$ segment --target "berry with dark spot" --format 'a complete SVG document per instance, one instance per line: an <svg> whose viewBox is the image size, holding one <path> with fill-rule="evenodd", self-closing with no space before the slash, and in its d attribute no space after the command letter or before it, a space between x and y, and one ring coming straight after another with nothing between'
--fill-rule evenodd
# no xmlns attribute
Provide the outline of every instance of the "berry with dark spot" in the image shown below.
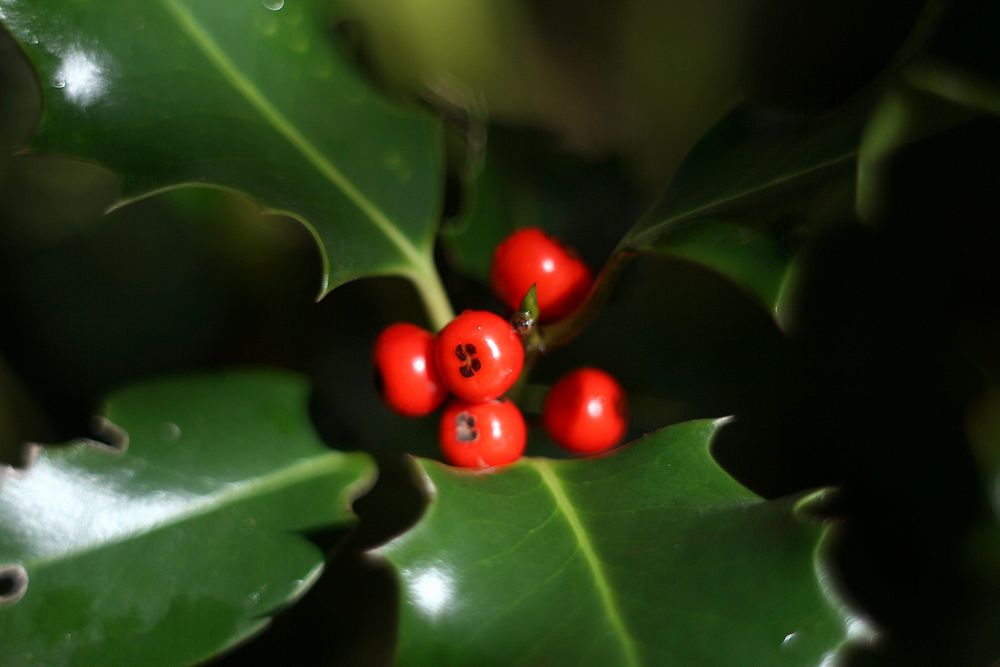
<svg viewBox="0 0 1000 667"><path fill-rule="evenodd" d="M498 399L480 403L474 403L454 398L446 407L442 414L439 431L441 447L446 460L456 466L480 468L502 465L516 461L524 452L526 440L526 428L522 415L513 402L505 399Z"/></svg>
<svg viewBox="0 0 1000 667"><path fill-rule="evenodd" d="M470 378L480 371L482 367L481 361L477 356L477 351L475 345L471 344L460 345L460 344L455 347L455 355L463 363L459 370L460 374L466 378Z"/></svg>
<svg viewBox="0 0 1000 667"><path fill-rule="evenodd" d="M447 388L459 397L469 401L480 402L501 396L517 379L523 366L524 352L520 338L508 321L490 312L467 310L453 320L438 334L435 349L435 356L440 377Z"/></svg>
<svg viewBox="0 0 1000 667"><path fill-rule="evenodd" d="M434 336L428 331L409 323L395 323L383 330L376 339L372 357L375 386L385 403L394 411L405 416L416 417L428 414L442 404L448 393L440 379L434 359Z"/></svg>
<svg viewBox="0 0 1000 667"><path fill-rule="evenodd" d="M476 422L475 417L466 412L461 412L455 419L455 436L457 441L462 443L469 442L475 442L478 438L478 432L476 429Z"/></svg>

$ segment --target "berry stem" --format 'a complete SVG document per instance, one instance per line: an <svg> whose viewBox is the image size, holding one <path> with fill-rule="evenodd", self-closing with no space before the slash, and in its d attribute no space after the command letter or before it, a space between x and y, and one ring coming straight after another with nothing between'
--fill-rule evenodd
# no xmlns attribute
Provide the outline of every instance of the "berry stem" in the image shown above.
<svg viewBox="0 0 1000 667"><path fill-rule="evenodd" d="M435 331L439 331L455 318L454 312L448 296L432 259L428 258L424 264L406 275L417 290L424 305L430 321Z"/></svg>
<svg viewBox="0 0 1000 667"><path fill-rule="evenodd" d="M526 347L525 352L524 362L521 373L518 379L510 389L506 393L506 397L518 404L525 390L529 385L529 381L533 367L538 359L539 353L538 348Z"/></svg>
<svg viewBox="0 0 1000 667"><path fill-rule="evenodd" d="M613 253L593 283L587 296L574 312L564 319L546 326L542 336L542 347L546 351L561 347L572 341L597 315L609 296L612 288L624 267L637 253L632 250L619 250Z"/></svg>
<svg viewBox="0 0 1000 667"><path fill-rule="evenodd" d="M520 302L519 311L512 316L511 323L520 336L525 351L524 364L519 378L508 392L508 397L516 402L520 400L523 391L530 376L534 365L538 358L545 350L545 342L541 332L539 323L540 315L537 299L537 286L533 284Z"/></svg>

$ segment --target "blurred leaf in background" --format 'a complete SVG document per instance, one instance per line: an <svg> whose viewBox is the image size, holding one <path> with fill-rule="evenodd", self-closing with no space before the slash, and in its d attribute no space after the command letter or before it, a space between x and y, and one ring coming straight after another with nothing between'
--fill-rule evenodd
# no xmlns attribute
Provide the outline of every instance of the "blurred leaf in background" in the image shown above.
<svg viewBox="0 0 1000 667"><path fill-rule="evenodd" d="M441 232L443 252L451 267L487 285L493 249L516 228L541 227L575 250L587 264L595 270L603 264L639 211L640 201L625 176L622 165L614 160L597 161L583 160L559 147L550 136L537 132L517 132L508 128L492 127L486 139L485 154L478 159L471 156L457 174L460 208L452 219L444 221Z"/></svg>
<svg viewBox="0 0 1000 667"><path fill-rule="evenodd" d="M512 126L546 128L579 154L626 156L646 190L659 190L695 141L739 101L748 99L794 113L824 111L837 107L883 72L904 47L913 28L919 25L929 3L919 0L895 0L874 6L862 0L813 2L806 5L770 0L743 3L639 0L616 3L542 2L465 3L458 0L378 0L350 4L366 28L374 69L391 85L419 92L447 108L487 110L491 119Z"/></svg>

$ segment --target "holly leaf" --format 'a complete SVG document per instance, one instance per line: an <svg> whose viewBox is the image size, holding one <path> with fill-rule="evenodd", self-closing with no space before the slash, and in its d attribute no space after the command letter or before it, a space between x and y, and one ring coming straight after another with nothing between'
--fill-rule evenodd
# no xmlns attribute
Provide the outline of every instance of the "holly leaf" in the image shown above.
<svg viewBox="0 0 1000 667"><path fill-rule="evenodd" d="M202 184L235 190L250 196L269 212L286 214L301 221L317 239L323 262L322 294L343 283L369 274L407 275L420 288L438 281L431 254L440 202L442 161L438 124L427 115L391 105L379 97L334 48L324 28L327 3L322 0L244 0L236 3L207 0L157 0L137 3L130 0L7 0L0 5L0 19L19 41L37 71L44 97L44 112L31 149L65 154L107 165L122 177L121 199L116 206L179 185Z"/></svg>
<svg viewBox="0 0 1000 667"><path fill-rule="evenodd" d="M0 355L0 465L16 461L18 454L17 447L25 438L36 437L49 432L49 427L45 418L32 395L4 358Z"/></svg>
<svg viewBox="0 0 1000 667"><path fill-rule="evenodd" d="M864 107L843 110L829 117L806 123L775 122L750 109L739 108L724 119L698 143L686 159L670 186L650 211L641 218L622 240L621 248L641 249L682 227L724 216L729 218L756 208L778 209L783 204L776 198L825 181L835 174L853 170L864 119Z"/></svg>
<svg viewBox="0 0 1000 667"><path fill-rule="evenodd" d="M884 217L889 205L889 189L887 181L887 168L896 154L910 146L937 134L959 126L976 117L981 111L970 105L961 104L935 91L904 83L888 89L874 108L865 129L859 149L856 206L858 216L867 222L874 224ZM927 70L915 66L907 71L917 77ZM942 86L951 91L958 87Z"/></svg>
<svg viewBox="0 0 1000 667"><path fill-rule="evenodd" d="M1000 8L994 3L971 0L955 0L947 5L916 60L903 70L903 75L910 85L974 111L996 114L1000 114L1000 47L995 36L1000 25Z"/></svg>
<svg viewBox="0 0 1000 667"><path fill-rule="evenodd" d="M728 278L778 317L783 307L785 291L791 272L792 251L771 237L753 228L724 222L706 221L701 224L683 228L655 243L650 249L653 254L684 259L713 269Z"/></svg>
<svg viewBox="0 0 1000 667"><path fill-rule="evenodd" d="M538 207L530 192L506 181L502 167L496 159L491 158L492 150L477 168L462 176L464 208L456 218L441 228L441 239L450 265L455 269L488 285L493 251L516 227L519 215L524 221L523 227L540 224L541 220L536 219Z"/></svg>
<svg viewBox="0 0 1000 667"><path fill-rule="evenodd" d="M691 151L663 196L627 232L609 258L584 304L569 319L559 323L545 334L550 344L564 344L591 319L604 303L627 259L638 253L676 255L718 271L762 303L784 327L788 325L786 298L789 280L795 277L795 255L813 231L851 213L854 201L853 180L867 105L860 103L815 121L797 122L772 117L748 107L736 109L714 127Z"/></svg>
<svg viewBox="0 0 1000 667"><path fill-rule="evenodd" d="M918 63L908 68L904 73L907 82L915 88L934 95L975 112L995 114L1000 114L1000 87L997 82L955 66L938 62L931 61Z"/></svg>
<svg viewBox="0 0 1000 667"><path fill-rule="evenodd" d="M299 533L351 523L350 501L373 479L373 465L367 456L329 450L314 434L307 411L308 387L304 380L280 372L249 371L161 380L123 390L109 400L102 429L110 445L82 441L62 448L32 448L26 469L4 469L0 484L0 664L194 664L263 629L277 609L293 601L314 583L324 567L324 553Z"/></svg>
<svg viewBox="0 0 1000 667"><path fill-rule="evenodd" d="M853 199L853 180L867 107L859 104L817 121L803 123L772 120L748 108L736 110L709 132L687 157L671 187L623 239L620 249L685 258L723 274L771 312L781 326L788 326L788 293L796 272L793 268L797 253L813 230L848 212Z"/></svg>
<svg viewBox="0 0 1000 667"><path fill-rule="evenodd" d="M398 662L403 665L454 664L499 665L816 665L845 641L847 620L834 599L818 555L827 530L802 515L811 496L765 501L738 484L715 464L707 449L721 422L704 420L672 426L602 458L561 461L531 458L489 473L463 471L423 459L416 462L431 499L424 516L413 529L378 550L396 570L402 589Z"/></svg>

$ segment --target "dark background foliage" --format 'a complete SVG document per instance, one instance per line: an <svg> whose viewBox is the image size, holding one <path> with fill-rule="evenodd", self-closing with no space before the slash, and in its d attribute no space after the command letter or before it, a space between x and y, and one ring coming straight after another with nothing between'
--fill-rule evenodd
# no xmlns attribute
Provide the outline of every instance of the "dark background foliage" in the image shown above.
<svg viewBox="0 0 1000 667"><path fill-rule="evenodd" d="M738 11L721 4L634 2L609 9L602 3L513 3L524 33L498 31L481 40L479 50L542 44L506 59L464 48L425 53L389 48L375 8L333 31L358 64L394 96L436 108L449 118L449 186L437 262L456 307L497 307L458 239L474 206L469 168L489 153L488 180L477 184L486 236L515 225L540 224L558 232L596 268L671 176L688 150L738 99L748 100L763 124L798 124L856 104L872 111L896 93L926 130L907 133L878 165L878 203L862 221L850 201L837 200L807 243L795 294L796 320L787 335L748 294L716 272L683 259L643 256L625 269L606 308L574 342L539 365L532 383L547 385L566 369L585 363L613 371L633 394L635 434L691 418L736 415L714 450L725 470L768 499L829 484L841 490L821 512L843 520L833 549L837 572L849 598L883 630L883 643L856 651L855 664L988 665L1000 656L1000 539L997 535L1000 341L1000 109L948 96L947 80L919 78L934 65L978 77L998 97L997 3L819 3L759 2ZM376 452L383 476L375 490L356 504L363 528L349 535L313 535L333 550L327 576L269 630L217 664L281 664L292 648L316 664L383 664L391 659L396 618L394 579L359 553L416 521L421 500L398 456L407 452L436 457L433 418L409 428L409 443L397 438L403 423L380 408L369 381L368 347L378 330L393 320L425 318L410 286L398 278L350 282L315 304L320 262L313 240L295 220L261 214L240 196L207 190L173 191L103 215L117 188L115 177L98 167L55 157L15 154L0 162L0 455L12 462L22 441L59 441L83 434L103 395L129 381L173 371L262 363L302 371L314 382L312 414L325 440ZM12 41L4 36L0 53L0 146L23 147L39 114L39 86ZM483 88L469 104L417 85L433 68L478 55L483 68L468 67L461 91ZM680 39L686 29L709 41L707 46ZM531 451L552 452L540 437Z"/></svg>

